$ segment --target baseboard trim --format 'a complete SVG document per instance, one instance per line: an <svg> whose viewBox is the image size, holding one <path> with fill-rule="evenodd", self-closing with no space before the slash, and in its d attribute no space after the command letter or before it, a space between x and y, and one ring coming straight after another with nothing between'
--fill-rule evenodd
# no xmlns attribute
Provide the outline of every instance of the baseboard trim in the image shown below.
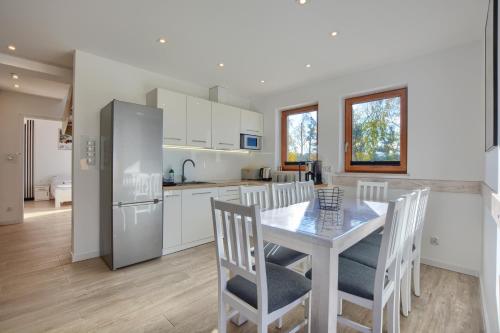
<svg viewBox="0 0 500 333"><path fill-rule="evenodd" d="M100 251L90 251L92 252L80 253L75 253L71 252L72 258L72 262L77 262L89 259L95 258L100 256Z"/></svg>
<svg viewBox="0 0 500 333"><path fill-rule="evenodd" d="M203 239L188 243L183 244L173 247L167 248L163 248L162 251L162 255L166 255L181 251L201 245L214 241L214 237L209 237Z"/></svg>
<svg viewBox="0 0 500 333"><path fill-rule="evenodd" d="M491 332L491 330L489 325L488 310L487 312L486 297L482 276L479 276L480 291L481 305L482 310L483 326L484 332L487 333Z"/></svg>
<svg viewBox="0 0 500 333"><path fill-rule="evenodd" d="M479 277L479 272L471 269L445 263L431 259L421 257L421 263L431 266L448 270L473 276L475 277Z"/></svg>

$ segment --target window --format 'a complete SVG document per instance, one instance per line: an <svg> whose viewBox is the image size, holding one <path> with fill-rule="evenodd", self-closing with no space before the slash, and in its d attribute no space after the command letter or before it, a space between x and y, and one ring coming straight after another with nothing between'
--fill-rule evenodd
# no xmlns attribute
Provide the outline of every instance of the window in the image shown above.
<svg viewBox="0 0 500 333"><path fill-rule="evenodd" d="M317 115L318 105L313 105L305 107L283 111L281 115L281 162L283 170L299 170L299 162L304 162L317 160L318 156L318 120Z"/></svg>
<svg viewBox="0 0 500 333"><path fill-rule="evenodd" d="M403 88L379 93L345 99L345 172L352 172L407 173L407 89Z"/></svg>

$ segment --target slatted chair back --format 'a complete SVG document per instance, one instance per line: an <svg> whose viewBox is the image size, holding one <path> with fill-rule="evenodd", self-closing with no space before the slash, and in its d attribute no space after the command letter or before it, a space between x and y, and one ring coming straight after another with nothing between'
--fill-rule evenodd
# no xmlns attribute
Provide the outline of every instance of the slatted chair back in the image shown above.
<svg viewBox="0 0 500 333"><path fill-rule="evenodd" d="M273 208L279 208L286 207L291 205L297 203L297 200L295 183L272 183L272 188Z"/></svg>
<svg viewBox="0 0 500 333"><path fill-rule="evenodd" d="M303 202L312 200L315 196L314 182L312 181L305 181L301 182L296 182L295 184L296 188L297 202Z"/></svg>
<svg viewBox="0 0 500 333"><path fill-rule="evenodd" d="M420 191L420 199L417 211L415 230L414 243L416 247L420 248L422 234L425 218L427 207L428 200L430 193L430 188L426 187Z"/></svg>
<svg viewBox="0 0 500 333"><path fill-rule="evenodd" d="M388 182L379 182L361 181L357 181L357 199L362 200L383 202L387 201L388 189Z"/></svg>
<svg viewBox="0 0 500 333"><path fill-rule="evenodd" d="M421 190L420 191L420 201L418 206L417 215L417 219L415 227L415 235L417 236L421 236L423 228L424 228L425 214L427 210L427 202L429 199L429 195L431 192L431 188L427 187Z"/></svg>
<svg viewBox="0 0 500 333"><path fill-rule="evenodd" d="M211 197L213 227L216 238L216 245L219 285L219 291L225 291L229 276L239 275L257 286L258 307L258 311L267 314L268 306L267 285L262 232L260 217L260 207L257 205L247 206L239 205L223 201L218 201ZM254 252L255 263L252 260L252 248ZM230 273L226 272L226 268Z"/></svg>
<svg viewBox="0 0 500 333"><path fill-rule="evenodd" d="M406 198L405 202L404 221L403 225L404 225L401 236L401 253L403 262L407 263L410 260L414 237L417 219L417 215L419 206L419 202L421 195L421 191L415 191L408 194L402 195Z"/></svg>
<svg viewBox="0 0 500 333"><path fill-rule="evenodd" d="M401 235L404 225L405 206L406 200L405 198L400 198L389 202L385 225L380 248L376 274L375 278L374 295L375 299L381 299L384 293L385 288L389 286L389 284L397 285L397 271L399 268L400 257ZM387 278L388 283L385 282Z"/></svg>
<svg viewBox="0 0 500 333"><path fill-rule="evenodd" d="M268 209L272 208L271 206L271 202L270 198L269 189L267 185L260 185L258 186L240 186L239 191L240 189L240 200L242 205L248 206L255 205L259 205L261 209Z"/></svg>

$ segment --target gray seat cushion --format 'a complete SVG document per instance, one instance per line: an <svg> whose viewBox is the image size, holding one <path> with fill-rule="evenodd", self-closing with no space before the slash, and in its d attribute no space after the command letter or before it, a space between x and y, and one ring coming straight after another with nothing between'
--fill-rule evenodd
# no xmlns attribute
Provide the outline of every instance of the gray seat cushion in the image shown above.
<svg viewBox="0 0 500 333"><path fill-rule="evenodd" d="M268 289L268 313L271 313L289 304L303 296L311 290L311 281L303 276L284 267L270 263L266 263L266 270ZM238 275L227 281L227 290L235 295L253 307L257 309L257 288L255 284Z"/></svg>
<svg viewBox="0 0 500 333"><path fill-rule="evenodd" d="M362 239L361 242L363 242L371 244L375 246L380 246L382 239L382 234L378 233L380 232L375 232Z"/></svg>
<svg viewBox="0 0 500 333"><path fill-rule="evenodd" d="M339 256L339 265L338 288L341 291L367 299L373 300L374 294L373 289L375 280L376 270L372 268L354 261ZM306 273L306 277L312 278L312 270L310 270Z"/></svg>
<svg viewBox="0 0 500 333"><path fill-rule="evenodd" d="M277 265L286 267L308 256L303 253L281 246L271 243L267 243L264 248L265 256L266 261Z"/></svg>
<svg viewBox="0 0 500 333"><path fill-rule="evenodd" d="M376 269L378 261L378 257L379 253L380 245L374 245L369 242L362 241L355 244L340 254L341 257L349 259L355 261L372 268Z"/></svg>

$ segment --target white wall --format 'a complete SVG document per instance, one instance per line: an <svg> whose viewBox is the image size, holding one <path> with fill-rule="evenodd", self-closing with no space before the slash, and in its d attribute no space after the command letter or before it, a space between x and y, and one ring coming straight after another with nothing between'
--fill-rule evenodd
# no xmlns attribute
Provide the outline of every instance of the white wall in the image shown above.
<svg viewBox="0 0 500 333"><path fill-rule="evenodd" d="M197 164L194 169L191 164L187 164L185 168L185 175L188 181L213 181L236 180L241 179L241 168L258 168L271 165L274 156L272 154L250 153L246 154L238 153L216 152L196 150L187 150L165 149L163 154L164 156L164 174L166 177L169 170L173 169L175 173L175 181L180 181L182 170L182 164L185 159L191 159Z"/></svg>
<svg viewBox="0 0 500 333"><path fill-rule="evenodd" d="M6 91L0 91L0 184L3 184L0 188L0 224L18 223L22 221L23 188L23 156L19 156L12 161L7 161L6 158L9 153L23 153L23 120L25 116L32 117L54 119L61 119L65 104L65 100L60 100Z"/></svg>
<svg viewBox="0 0 500 333"><path fill-rule="evenodd" d="M62 127L62 122L58 121L41 119L34 119L34 184L38 185L43 184L50 184L52 176L60 176L71 177L71 164L72 150L62 150L58 149L58 135L59 131Z"/></svg>
<svg viewBox="0 0 500 333"><path fill-rule="evenodd" d="M74 144L75 154L73 158L73 261L99 256L99 172L97 167L91 167L87 170L80 168L80 147L85 137L95 138L99 148L99 113L102 107L114 99L142 104L146 104L146 93L155 88L164 88L208 99L209 95L209 87L205 87L161 75L77 50L74 59ZM234 176L244 162L235 156L209 155L193 153L200 164L196 170L200 177L214 179L227 176L218 174L218 170L213 174L209 173L211 166L220 166L220 159L229 162L224 164L226 170L230 170L230 177ZM176 172L179 176L180 161L192 153L170 153L164 152L166 166L171 165L176 168Z"/></svg>
<svg viewBox="0 0 500 333"><path fill-rule="evenodd" d="M278 110L292 106L319 103L319 155L326 167L331 166L334 171L343 171L343 155L340 148L343 147L343 102L346 97L395 87L408 86L408 172L412 178L427 179L470 180L483 180L483 139L484 115L479 109L482 98L481 90L482 70L481 61L482 53L481 44L478 42L407 61L324 81L253 101L255 109L265 114L265 122L266 150L279 151L279 132L274 130L278 123ZM279 154L276 154L276 165L278 165Z"/></svg>
<svg viewBox="0 0 500 333"><path fill-rule="evenodd" d="M481 108L482 94L482 43L476 42L410 60L323 81L253 101L254 108L265 114L265 151L275 152L275 165L279 165L279 129L279 110L289 107L315 103L319 103L319 156L324 162L324 170L343 172L343 102L346 97L390 88L408 86L408 175L403 177L416 179L482 181L483 177L484 113ZM481 194L469 194L432 192L430 200L423 241L423 257L428 263L472 274L478 275L481 268L482 226ZM430 246L429 236L437 236L440 240L440 246ZM399 191L391 191L392 196L397 195Z"/></svg>

